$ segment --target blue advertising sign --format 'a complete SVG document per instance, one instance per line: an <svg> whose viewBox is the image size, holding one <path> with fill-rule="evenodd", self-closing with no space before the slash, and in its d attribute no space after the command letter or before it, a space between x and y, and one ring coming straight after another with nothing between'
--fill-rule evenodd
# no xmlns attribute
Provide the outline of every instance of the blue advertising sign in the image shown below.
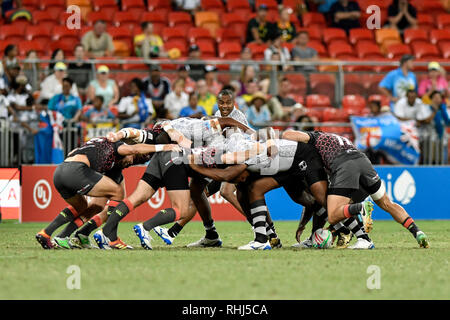
<svg viewBox="0 0 450 320"><path fill-rule="evenodd" d="M391 114L384 114L376 117L362 117L352 116L351 121L355 137L355 144L357 148L363 150L370 147L376 150L383 151L392 163L395 163L408 165L417 164L419 160L420 154L418 133L414 121L399 121Z"/></svg>
<svg viewBox="0 0 450 320"><path fill-rule="evenodd" d="M412 166L374 166L385 185L388 195L395 202L403 206L413 219L450 219L450 208L445 200L450 196L450 190L449 186L450 176L450 166L444 166L422 167ZM274 220L298 220L301 214L302 207L292 201L284 190L282 188L269 192L266 196L266 200L270 212ZM387 220L392 220L391 216L375 205L373 216L374 219Z"/></svg>

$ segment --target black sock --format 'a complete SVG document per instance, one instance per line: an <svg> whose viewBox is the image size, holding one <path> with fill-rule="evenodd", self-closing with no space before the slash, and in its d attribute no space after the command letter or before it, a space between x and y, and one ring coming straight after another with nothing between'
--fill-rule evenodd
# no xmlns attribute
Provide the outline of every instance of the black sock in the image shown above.
<svg viewBox="0 0 450 320"><path fill-rule="evenodd" d="M175 237L180 233L183 228L177 221L171 228L169 228L168 232L169 236L174 237Z"/></svg>
<svg viewBox="0 0 450 320"><path fill-rule="evenodd" d="M267 243L268 239L266 231L266 227L267 207L264 199L261 199L250 203L250 208L252 220L252 224L254 228L255 236L255 241L262 243Z"/></svg>
<svg viewBox="0 0 450 320"><path fill-rule="evenodd" d="M314 211L313 218L312 233L313 233L319 229L324 227L327 220L327 216L326 211L322 206L320 206L317 202L318 208L317 205Z"/></svg>
<svg viewBox="0 0 450 320"><path fill-rule="evenodd" d="M47 235L51 236L54 231L66 223L74 220L74 216L70 209L66 207L57 216L44 230Z"/></svg>
<svg viewBox="0 0 450 320"><path fill-rule="evenodd" d="M361 238L371 242L371 240L366 232L365 233L363 222L356 218L357 217L353 217L345 220L343 223L357 238Z"/></svg>
<svg viewBox="0 0 450 320"><path fill-rule="evenodd" d="M176 217L176 213L174 209L172 208L167 208L169 209L164 209L158 212L155 216L148 220L143 223L144 229L148 230L149 231L155 227L158 226L162 225L175 221Z"/></svg>
<svg viewBox="0 0 450 320"><path fill-rule="evenodd" d="M218 232L217 234L216 228L214 222L214 220L209 220L211 221L203 222L206 233L205 238L212 240L218 239L219 237Z"/></svg>
<svg viewBox="0 0 450 320"><path fill-rule="evenodd" d="M91 219L78 230L76 234L81 234L87 236L89 236L94 230L98 228L97 224L96 223L93 219Z"/></svg>
<svg viewBox="0 0 450 320"><path fill-rule="evenodd" d="M269 238L269 239L278 238L275 228L274 224L272 221L270 224L266 222L266 233Z"/></svg>
<svg viewBox="0 0 450 320"><path fill-rule="evenodd" d="M110 241L116 241L117 239L117 230L119 222L127 215L130 211L129 205L127 205L128 201L121 201L114 209L110 215L109 216L107 222L103 228L103 232L107 238L108 237ZM109 212L109 207L108 210Z"/></svg>
<svg viewBox="0 0 450 320"><path fill-rule="evenodd" d="M410 231L415 238L417 237L417 232L421 231L420 230L417 226L414 221L411 217L409 217L401 224Z"/></svg>
<svg viewBox="0 0 450 320"><path fill-rule="evenodd" d="M349 204L348 207L347 205L349 214L353 216L361 214L363 206L363 204L361 203L355 203L353 204Z"/></svg>
<svg viewBox="0 0 450 320"><path fill-rule="evenodd" d="M66 225L66 226L57 236L57 237L64 238L69 237L72 233L78 229L78 226L72 221Z"/></svg>

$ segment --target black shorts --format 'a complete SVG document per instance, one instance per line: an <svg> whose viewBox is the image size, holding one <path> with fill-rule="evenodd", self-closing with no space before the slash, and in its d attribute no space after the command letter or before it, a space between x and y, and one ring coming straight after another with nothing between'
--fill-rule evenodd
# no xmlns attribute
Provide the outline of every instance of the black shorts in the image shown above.
<svg viewBox="0 0 450 320"><path fill-rule="evenodd" d="M338 157L331 166L330 185L328 189L328 194L335 195L344 196L349 198L360 199L366 194L373 194L377 192L381 185L381 180L368 158L363 154L361 153L357 155L350 155L344 154Z"/></svg>
<svg viewBox="0 0 450 320"><path fill-rule="evenodd" d="M63 198L68 199L73 197L78 194L81 195L85 195L90 192L95 185L102 179L103 175L87 166L85 163L79 162L64 162L55 169L53 180L55 187Z"/></svg>
<svg viewBox="0 0 450 320"><path fill-rule="evenodd" d="M141 179L149 185L156 191L160 188L165 187L167 191L174 190L189 190L189 185L188 178L189 176L187 167L183 164L179 165L173 165L168 168L163 174L162 178L159 178L147 172L146 171Z"/></svg>

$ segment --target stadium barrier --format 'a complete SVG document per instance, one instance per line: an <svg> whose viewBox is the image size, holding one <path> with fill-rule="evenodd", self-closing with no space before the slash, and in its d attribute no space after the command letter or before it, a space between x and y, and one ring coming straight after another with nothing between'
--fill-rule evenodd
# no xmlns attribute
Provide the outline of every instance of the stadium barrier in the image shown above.
<svg viewBox="0 0 450 320"><path fill-rule="evenodd" d="M446 206L446 201L440 201L448 196L448 189L444 187L435 188L434 186L446 186L450 178L450 167L382 166L376 166L377 171L385 184L388 195L396 202L404 206L414 219L450 219L450 212ZM67 205L53 186L53 172L57 166L22 166L22 189L20 222L49 222ZM267 204L274 220L298 220L303 208L291 201L283 189L278 189L270 192L266 195ZM162 209L170 207L170 203L165 189L161 189L148 202L135 210L126 217L124 221L144 221ZM209 198L214 219L218 221L239 220L245 220L237 211L218 194L216 194ZM124 173L127 194L132 193L146 168L141 166L126 169ZM386 213L376 206L373 219L393 219ZM198 214L193 220L199 220Z"/></svg>

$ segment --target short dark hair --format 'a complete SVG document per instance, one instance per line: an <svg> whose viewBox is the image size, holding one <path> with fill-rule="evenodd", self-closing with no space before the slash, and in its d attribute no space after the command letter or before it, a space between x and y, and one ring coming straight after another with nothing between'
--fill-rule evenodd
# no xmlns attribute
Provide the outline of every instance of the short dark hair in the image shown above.
<svg viewBox="0 0 450 320"><path fill-rule="evenodd" d="M130 82L131 83L133 83L138 87L139 91L143 91L143 81L141 79L137 78L133 78Z"/></svg>
<svg viewBox="0 0 450 320"><path fill-rule="evenodd" d="M231 97L232 99L234 96L234 94L232 90L228 89L223 89L218 93L217 97L219 98L224 95L227 95Z"/></svg>
<svg viewBox="0 0 450 320"><path fill-rule="evenodd" d="M66 77L61 81L70 83L70 86L72 86L74 82L73 79L70 78L70 77Z"/></svg>
<svg viewBox="0 0 450 320"><path fill-rule="evenodd" d="M302 34L306 34L309 38L309 32L305 30L302 30L298 32L297 37L301 35Z"/></svg>
<svg viewBox="0 0 450 320"><path fill-rule="evenodd" d="M435 90L431 92L429 96L430 99L433 99L434 95L438 94L441 95L441 99L443 97L442 92Z"/></svg>
<svg viewBox="0 0 450 320"><path fill-rule="evenodd" d="M227 84L229 85L224 85L221 90L221 91L228 90L232 91L234 94L236 90L235 91L235 87L232 87L234 86Z"/></svg>
<svg viewBox="0 0 450 320"><path fill-rule="evenodd" d="M94 24L95 25L99 23L103 24L107 24L105 23L107 22L101 19L97 20L96 20Z"/></svg>
<svg viewBox="0 0 450 320"><path fill-rule="evenodd" d="M379 100L372 100L368 102L370 103L368 104L375 104L380 110L381 108L381 101Z"/></svg>
<svg viewBox="0 0 450 320"><path fill-rule="evenodd" d="M97 99L101 100L102 104L104 103L104 97L100 95L96 95L94 98L94 100Z"/></svg>
<svg viewBox="0 0 450 320"><path fill-rule="evenodd" d="M152 22L146 21L145 21L140 24L142 25L140 25L142 30L146 29L149 24L150 23Z"/></svg>
<svg viewBox="0 0 450 320"><path fill-rule="evenodd" d="M5 47L4 51L4 55L7 56L9 53L11 51L18 46L14 45L15 44L9 44Z"/></svg>
<svg viewBox="0 0 450 320"><path fill-rule="evenodd" d="M197 96L197 92L193 91L189 93L189 101L192 97L193 96Z"/></svg>

